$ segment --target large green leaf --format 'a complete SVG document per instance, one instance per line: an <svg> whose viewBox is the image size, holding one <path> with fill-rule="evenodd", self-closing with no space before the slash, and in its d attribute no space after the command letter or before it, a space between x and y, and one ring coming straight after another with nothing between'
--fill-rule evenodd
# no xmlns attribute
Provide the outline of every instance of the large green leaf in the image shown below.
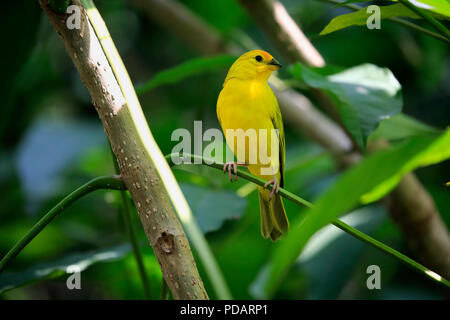
<svg viewBox="0 0 450 320"><path fill-rule="evenodd" d="M123 244L118 246L102 250L71 254L59 260L51 262L37 264L22 272L6 273L0 275L0 293L37 281L57 277L66 274L69 266L77 266L80 272L94 264L100 262L114 261L123 257L130 252L131 248L129 244Z"/></svg>
<svg viewBox="0 0 450 320"><path fill-rule="evenodd" d="M350 13L341 15L336 17L332 19L326 27L321 31L320 35L325 35L348 27L353 26L366 26L367 20L374 13L368 13L367 8L363 8L355 12ZM379 6L380 10L380 19L385 19L395 17L404 17L416 19L422 18L418 16L413 12L402 4L393 4L395 5L383 6Z"/></svg>
<svg viewBox="0 0 450 320"><path fill-rule="evenodd" d="M372 140L384 139L391 140L397 140L418 135L437 134L441 131L436 128L432 127L402 113L401 113L392 117L382 120L376 130L370 135L369 139Z"/></svg>
<svg viewBox="0 0 450 320"><path fill-rule="evenodd" d="M450 157L450 129L441 135L412 137L406 142L391 149L382 151L367 158L359 164L342 175L318 200L315 206L306 213L305 218L301 217L294 221L291 229L284 240L278 243L267 268L261 273L256 281L261 283L262 298L268 297L273 294L290 267L297 258L311 236L318 230L358 204L364 194L378 190L385 184L398 179L406 173L418 167L428 165L442 161Z"/></svg>
<svg viewBox="0 0 450 320"><path fill-rule="evenodd" d="M246 200L238 196L234 192L226 191L216 190L191 184L181 184L181 188L186 197L187 200L192 209L200 228L204 233L218 230L226 220L239 218L245 210Z"/></svg>
<svg viewBox="0 0 450 320"><path fill-rule="evenodd" d="M297 63L291 69L292 74L297 78L303 81L309 86L322 89L330 95L334 100L343 123L359 145L364 149L367 137L375 130L381 120L392 116L399 113L402 107L401 86L390 70L386 68L381 68L371 64L365 64L348 69L341 72L326 76L322 75L317 71Z"/></svg>
<svg viewBox="0 0 450 320"><path fill-rule="evenodd" d="M407 172L413 171L415 168L440 162L450 157L450 138L449 131L446 131L447 139L442 139L442 141L433 146L428 149L423 150L419 156L412 158L400 169L393 175L366 193L361 198L361 202L365 204L377 201L393 189Z"/></svg>
<svg viewBox="0 0 450 320"><path fill-rule="evenodd" d="M220 56L209 57L195 58L185 62L175 67L162 71L158 73L146 83L136 87L137 94L141 94L160 86L170 84L176 83L191 76L213 71L224 68L230 67L232 63L236 60L236 57L231 55L218 55Z"/></svg>
<svg viewBox="0 0 450 320"><path fill-rule="evenodd" d="M450 17L450 3L446 0L409 0L410 3L419 8L427 10L436 13L435 18L443 19L446 17ZM369 1L355 0L348 0L340 3L335 6L338 7L346 5L344 4L359 3L367 2ZM412 16L406 16L404 17L416 18ZM397 0L392 0L393 2L397 2ZM365 8L361 10L367 10Z"/></svg>

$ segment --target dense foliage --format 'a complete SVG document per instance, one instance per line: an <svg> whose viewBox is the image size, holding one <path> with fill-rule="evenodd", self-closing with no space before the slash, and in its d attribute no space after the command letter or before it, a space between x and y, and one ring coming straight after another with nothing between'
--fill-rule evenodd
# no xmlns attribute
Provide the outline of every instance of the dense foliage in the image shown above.
<svg viewBox="0 0 450 320"><path fill-rule="evenodd" d="M380 30L369 30L364 27L336 27L326 35L318 36L334 16L348 13L348 9L313 0L282 2L328 62L327 68L309 68L299 63L290 66L238 4L227 0L188 0L183 3L219 31L222 36L245 46L254 42L271 53L286 66L276 75L309 97L305 85L324 90L335 103L343 124L364 154L369 153L370 143L380 139L388 140L393 148L369 157L360 166L343 172L337 166L332 155L286 122L286 189L318 205L309 211L285 200L286 211L294 226L290 239L275 245L259 236L259 208L255 185L243 179L233 184L219 171L205 166L177 166L173 170L223 273L234 299L263 298L272 288L273 273L291 260L295 263L274 293L273 298L300 299L443 299L448 290L412 271L394 259L331 226L321 227L341 215L348 224L413 257L385 206L378 201L392 189L404 173L414 170L434 200L446 226L450 225L449 187L444 186L449 178L450 136L446 127L450 118L450 69L447 43L384 20ZM2 11L2 37L10 45L2 50L2 74L3 114L0 120L0 185L2 204L0 208L0 256L7 252L39 218L67 194L90 179L115 172L108 143L90 98L60 40L35 1L26 4L10 3ZM71 205L27 246L0 277L0 299L42 299L93 298L144 299L141 281L120 211L121 197L118 191L97 191ZM236 57L225 55L204 58L125 0L104 0L96 2L135 85L152 133L164 154L170 154L177 141L171 141L171 133L179 127L193 131L194 120L203 120L203 130L220 127L216 118L216 101L228 68ZM161 270L135 213L135 206L131 206L152 294L158 298L161 285ZM67 290L67 267L74 264L82 266L82 290ZM379 265L382 271L382 290L368 290L366 285L368 265ZM197 264L209 295L215 297L203 265L197 258ZM414 20L418 25L425 25L424 20Z"/></svg>

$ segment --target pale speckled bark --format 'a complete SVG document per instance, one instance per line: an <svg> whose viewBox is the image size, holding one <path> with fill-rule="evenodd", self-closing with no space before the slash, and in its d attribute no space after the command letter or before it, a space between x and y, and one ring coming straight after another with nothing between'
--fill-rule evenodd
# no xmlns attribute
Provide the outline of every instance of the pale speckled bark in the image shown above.
<svg viewBox="0 0 450 320"><path fill-rule="evenodd" d="M67 14L57 15L48 6L48 0L39 0L41 6L64 43L68 53L79 72L81 79L90 92L93 103L103 124L114 153L119 163L121 174L135 204L143 227L160 265L164 277L175 299L208 299L208 298L191 252L189 244L182 227L174 212L164 184L157 171L155 161L160 161L163 157L152 136L139 103L134 105L128 104L92 26L89 21L84 10L82 12L81 30L69 30L66 26ZM81 6L79 0L73 0L72 3ZM157 150L157 154L150 154L149 150Z"/></svg>

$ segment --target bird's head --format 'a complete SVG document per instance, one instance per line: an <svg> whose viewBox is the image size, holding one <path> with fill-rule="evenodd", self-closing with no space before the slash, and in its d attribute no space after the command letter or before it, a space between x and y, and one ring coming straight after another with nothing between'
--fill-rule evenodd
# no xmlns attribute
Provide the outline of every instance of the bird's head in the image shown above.
<svg viewBox="0 0 450 320"><path fill-rule="evenodd" d="M262 50L254 50L246 53L242 55L234 62L229 71L227 77L225 81L234 78L245 80L267 80L272 72L278 70L282 65L267 52Z"/></svg>

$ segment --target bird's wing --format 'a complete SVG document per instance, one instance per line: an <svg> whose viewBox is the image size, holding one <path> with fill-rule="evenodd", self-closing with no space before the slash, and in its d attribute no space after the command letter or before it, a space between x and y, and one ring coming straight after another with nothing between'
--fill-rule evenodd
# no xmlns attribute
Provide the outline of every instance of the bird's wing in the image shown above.
<svg viewBox="0 0 450 320"><path fill-rule="evenodd" d="M284 179L285 157L285 136L282 117L278 104L275 111L275 112L271 119L274 127L274 129L278 129L279 146L279 150L280 176L280 186L284 188Z"/></svg>
<svg viewBox="0 0 450 320"><path fill-rule="evenodd" d="M222 126L223 128L222 123L220 115L220 107L221 97L223 89L222 89L220 93L219 94L219 95L216 106L216 112L219 123L221 126L221 128Z"/></svg>

